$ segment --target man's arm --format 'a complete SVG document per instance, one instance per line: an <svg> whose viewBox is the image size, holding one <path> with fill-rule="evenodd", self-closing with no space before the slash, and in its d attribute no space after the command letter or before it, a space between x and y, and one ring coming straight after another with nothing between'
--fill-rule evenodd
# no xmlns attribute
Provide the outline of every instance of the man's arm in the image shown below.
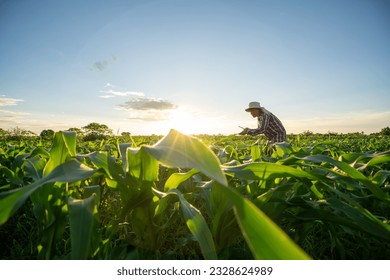
<svg viewBox="0 0 390 280"><path fill-rule="evenodd" d="M264 112L259 119L259 123L258 125L259 127L255 129L249 129L247 132L247 134L251 135L255 135L259 134L264 133L264 132L267 128L269 124L270 120L270 115Z"/></svg>

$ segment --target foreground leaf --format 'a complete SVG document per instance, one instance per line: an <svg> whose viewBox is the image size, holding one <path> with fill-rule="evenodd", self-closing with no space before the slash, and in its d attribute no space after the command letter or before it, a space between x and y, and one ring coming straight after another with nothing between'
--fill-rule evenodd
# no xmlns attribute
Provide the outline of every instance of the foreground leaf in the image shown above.
<svg viewBox="0 0 390 280"><path fill-rule="evenodd" d="M175 130L171 130L167 136L162 139L156 144L153 146L143 146L139 149L144 150L161 163L169 167L186 168L194 168L196 169L205 175L221 184L226 186L227 184L226 178L221 169L219 161L215 154L210 149L197 139L183 134Z"/></svg>
<svg viewBox="0 0 390 280"><path fill-rule="evenodd" d="M235 166L224 166L223 168L224 172L237 178L249 180L258 180L262 179L265 180L271 177L273 178L282 177L290 177L307 178L315 180L318 178L309 173L289 166L281 165L273 163L265 162L259 162L257 163L251 163Z"/></svg>
<svg viewBox="0 0 390 280"><path fill-rule="evenodd" d="M201 251L205 259L211 260L213 259L217 259L217 256L215 246L212 235L206 222L200 211L191 205L183 196L180 191L176 189L172 189L168 194L176 194L180 200L182 213L184 218L189 229L196 239L200 245Z"/></svg>
<svg viewBox="0 0 390 280"><path fill-rule="evenodd" d="M215 188L224 193L226 198L233 202L236 217L244 237L253 254L256 259L283 260L289 260L310 259L310 257L297 245L292 241L286 233L282 230L259 209L254 204L237 193L234 189L222 186L218 184L214 184Z"/></svg>
<svg viewBox="0 0 390 280"><path fill-rule="evenodd" d="M198 173L198 171L194 169L193 169L188 172L184 173L175 173L170 176L165 183L164 188L165 191L169 191L171 189L177 188L180 184L192 177L194 175Z"/></svg>
<svg viewBox="0 0 390 280"><path fill-rule="evenodd" d="M89 255L93 229L94 223L94 210L96 198L96 194L92 194L91 196L85 199L75 199L69 196L68 202L69 212L69 216L71 239L71 243L72 249L71 254L71 258L76 260L87 259Z"/></svg>
<svg viewBox="0 0 390 280"><path fill-rule="evenodd" d="M0 198L0 225L4 224L23 204L28 197L36 190L43 185L48 183L59 182L69 182L69 183L82 180L89 178L99 171L101 169L92 169L82 164L76 160L71 160L60 165L53 170L50 174L35 182L25 187L6 192L1 193Z"/></svg>
<svg viewBox="0 0 390 280"><path fill-rule="evenodd" d="M76 157L76 133L68 131L61 131L55 133L54 138L50 152L50 157L44 169L43 174L44 176L49 174L52 170L61 164L67 161L72 157Z"/></svg>

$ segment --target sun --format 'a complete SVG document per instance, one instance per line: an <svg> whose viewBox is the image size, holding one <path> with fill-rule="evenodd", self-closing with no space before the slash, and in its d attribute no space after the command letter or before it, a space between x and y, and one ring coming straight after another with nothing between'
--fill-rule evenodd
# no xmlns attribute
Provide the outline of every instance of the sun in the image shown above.
<svg viewBox="0 0 390 280"><path fill-rule="evenodd" d="M197 120L186 108L182 107L179 108L171 112L170 116L167 122L167 128L170 129L174 129L182 133L187 134L195 134L199 129L199 124Z"/></svg>
<svg viewBox="0 0 390 280"><path fill-rule="evenodd" d="M206 134L216 134L215 133L217 123L215 117L214 119L207 116L206 114L194 109L190 109L186 107L183 106L171 111L167 114L167 119L159 124L161 124L160 129L167 133L172 129L174 129L182 133L187 135Z"/></svg>

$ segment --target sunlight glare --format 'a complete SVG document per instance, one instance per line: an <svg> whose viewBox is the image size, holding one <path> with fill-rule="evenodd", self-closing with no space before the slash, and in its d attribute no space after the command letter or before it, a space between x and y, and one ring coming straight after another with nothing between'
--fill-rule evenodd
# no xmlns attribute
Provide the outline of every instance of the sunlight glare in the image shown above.
<svg viewBox="0 0 390 280"><path fill-rule="evenodd" d="M182 133L187 134L194 134L198 130L198 126L197 121L185 108L180 108L172 112L168 121L167 122L167 128L170 129L174 129Z"/></svg>

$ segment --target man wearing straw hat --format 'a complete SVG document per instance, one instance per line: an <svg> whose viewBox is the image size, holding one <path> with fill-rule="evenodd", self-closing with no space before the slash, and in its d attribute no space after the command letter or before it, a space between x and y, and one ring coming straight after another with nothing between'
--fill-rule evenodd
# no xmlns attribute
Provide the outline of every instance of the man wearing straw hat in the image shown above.
<svg viewBox="0 0 390 280"><path fill-rule="evenodd" d="M253 118L257 117L258 121L258 128L254 129L245 128L240 134L243 135L253 135L264 134L269 140L268 144L273 144L277 142L284 142L286 139L286 131L283 125L279 119L274 115L263 107L261 107L259 102L250 102L248 108L244 111L250 112Z"/></svg>

